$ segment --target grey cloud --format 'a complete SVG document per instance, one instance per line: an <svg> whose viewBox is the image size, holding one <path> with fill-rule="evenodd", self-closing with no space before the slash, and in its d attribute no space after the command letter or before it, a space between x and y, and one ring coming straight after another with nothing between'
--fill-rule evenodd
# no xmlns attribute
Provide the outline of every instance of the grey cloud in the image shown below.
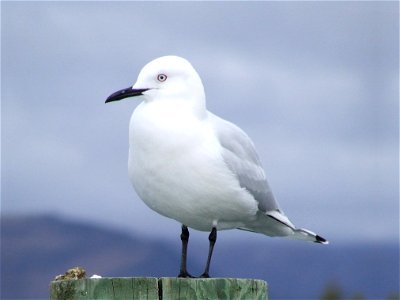
<svg viewBox="0 0 400 300"><path fill-rule="evenodd" d="M105 98L113 91L134 83L141 67L150 60L161 55L176 54L188 58L199 72L205 85L210 110L236 123L248 132L255 142L276 196L284 209L297 225L316 229L335 238L348 238L364 230L379 207L388 221L370 229L371 238L392 238L397 236L394 224L398 218L397 164L398 134L398 31L396 15L398 4L393 2L298 2L206 2L149 2L62 2L7 2L2 4L2 122L3 172L2 209L6 212L34 212L49 211L131 229L149 231L148 223L161 224L160 235L168 234L176 224L157 215L145 207L136 196L127 178L127 134L129 117L137 102L133 101L104 105ZM340 215L341 225L336 224Z"/></svg>

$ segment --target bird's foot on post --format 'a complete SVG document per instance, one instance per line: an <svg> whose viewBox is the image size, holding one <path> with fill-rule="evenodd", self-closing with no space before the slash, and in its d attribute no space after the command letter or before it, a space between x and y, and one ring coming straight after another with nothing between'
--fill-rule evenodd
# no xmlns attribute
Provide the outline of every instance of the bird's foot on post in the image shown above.
<svg viewBox="0 0 400 300"><path fill-rule="evenodd" d="M183 271L181 271L178 275L177 277L180 278L197 278L191 275L191 274L186 271L181 272Z"/></svg>
<svg viewBox="0 0 400 300"><path fill-rule="evenodd" d="M182 225L182 232L180 236L182 243L182 249L181 260L180 271L178 275L178 278L194 278L194 276L193 276L187 272L186 262L187 260L187 249L189 238L189 231L186 225Z"/></svg>
<svg viewBox="0 0 400 300"><path fill-rule="evenodd" d="M199 278L210 278L209 272L210 264L213 252L214 247L217 237L217 231L215 227L213 227L211 232L209 236L209 250L208 257L205 269L203 273Z"/></svg>

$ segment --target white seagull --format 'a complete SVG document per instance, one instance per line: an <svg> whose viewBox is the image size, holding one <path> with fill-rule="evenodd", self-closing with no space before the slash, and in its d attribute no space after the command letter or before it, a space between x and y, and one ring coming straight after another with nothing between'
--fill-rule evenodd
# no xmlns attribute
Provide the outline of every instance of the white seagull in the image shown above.
<svg viewBox="0 0 400 300"><path fill-rule="evenodd" d="M265 174L252 141L239 127L215 115L207 110L203 84L197 72L187 60L176 56L164 56L150 62L140 71L136 83L131 87L115 92L107 98L105 103L135 96L141 96L142 101L134 111L130 119L129 134L129 177L138 195L149 207L164 216L174 219L182 224L182 253L179 277L192 277L186 269L187 246L189 238L188 227L202 231L209 231L209 254L204 272L200 277L209 277L209 268L214 245L217 237L217 230L240 229L272 236L281 236L324 244L329 243L324 238L308 230L295 227L279 207L268 184Z"/></svg>

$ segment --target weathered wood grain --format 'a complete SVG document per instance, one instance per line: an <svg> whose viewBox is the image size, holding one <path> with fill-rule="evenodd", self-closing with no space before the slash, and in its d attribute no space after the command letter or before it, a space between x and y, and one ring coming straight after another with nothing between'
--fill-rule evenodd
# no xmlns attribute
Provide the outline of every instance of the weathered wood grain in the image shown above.
<svg viewBox="0 0 400 300"><path fill-rule="evenodd" d="M263 300L267 299L267 286L265 281L250 279L222 278L196 279L164 277L165 278L143 277L133 277L131 278L101 278L53 281L50 287L50 298L53 300L114 299L153 300L171 300L188 299L195 300L216 299L226 300L230 299L235 300Z"/></svg>

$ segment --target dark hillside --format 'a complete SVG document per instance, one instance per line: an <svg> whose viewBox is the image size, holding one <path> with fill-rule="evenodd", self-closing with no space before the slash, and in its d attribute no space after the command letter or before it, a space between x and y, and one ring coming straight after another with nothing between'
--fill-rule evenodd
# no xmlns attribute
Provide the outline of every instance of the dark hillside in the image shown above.
<svg viewBox="0 0 400 300"><path fill-rule="evenodd" d="M1 299L36 298L48 298L48 283L57 275L74 266L83 266L87 271L88 275L97 274L104 276L177 276L180 252L180 239L162 241L152 240L86 224L71 222L47 216L40 217L3 217L1 221L2 228L1 243ZM385 299L391 294L399 294L399 259L398 244L332 244L324 246L281 239L262 238L249 241L224 241L222 236L218 241L212 266L212 276L217 277L244 277L264 279L269 283L271 299L312 299L319 298L326 288L334 286L338 287L346 298L356 295L363 295L368 299ZM194 239L190 247L190 266L192 270L201 270L205 259L203 248L197 246L201 242Z"/></svg>

